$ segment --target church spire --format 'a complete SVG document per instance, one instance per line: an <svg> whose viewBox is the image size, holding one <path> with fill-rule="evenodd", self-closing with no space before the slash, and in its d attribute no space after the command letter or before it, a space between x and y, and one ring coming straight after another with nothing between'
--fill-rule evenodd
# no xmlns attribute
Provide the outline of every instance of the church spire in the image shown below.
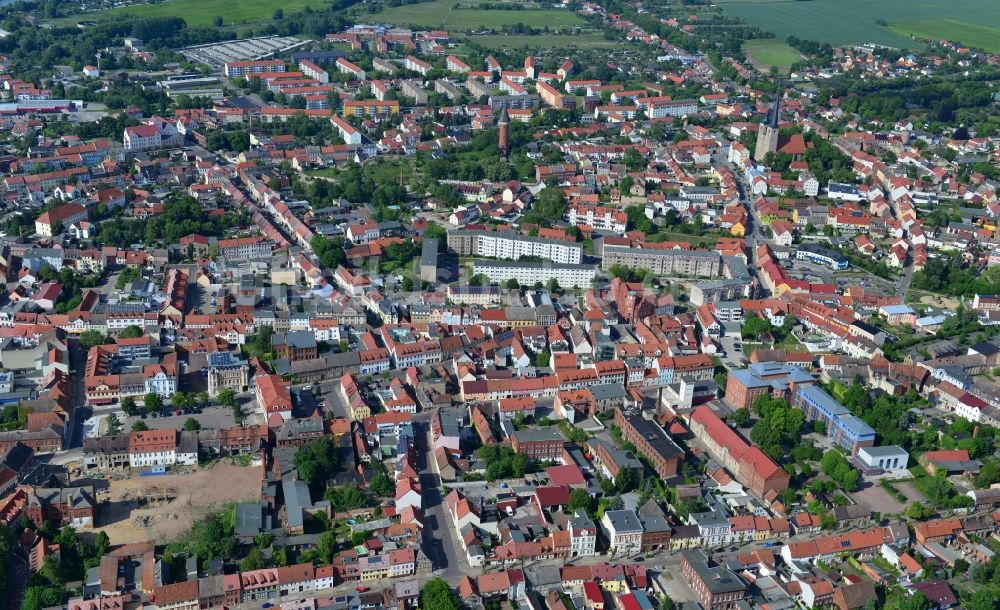
<svg viewBox="0 0 1000 610"><path fill-rule="evenodd" d="M779 93L775 98L772 107L768 113L766 122L769 127L776 129L778 128L778 124L780 111L781 94Z"/></svg>

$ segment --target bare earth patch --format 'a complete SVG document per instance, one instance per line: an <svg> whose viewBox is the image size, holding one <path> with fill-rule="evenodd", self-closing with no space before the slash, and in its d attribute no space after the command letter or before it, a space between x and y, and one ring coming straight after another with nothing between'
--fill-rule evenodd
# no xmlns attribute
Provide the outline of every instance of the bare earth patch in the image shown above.
<svg viewBox="0 0 1000 610"><path fill-rule="evenodd" d="M194 521L230 502L259 499L261 466L241 467L219 461L206 468L198 467L188 474L175 474L145 477L135 476L128 479L111 481L109 494L99 506L97 531L106 531L112 544L152 540L158 543L164 543L176 538L188 530Z"/></svg>

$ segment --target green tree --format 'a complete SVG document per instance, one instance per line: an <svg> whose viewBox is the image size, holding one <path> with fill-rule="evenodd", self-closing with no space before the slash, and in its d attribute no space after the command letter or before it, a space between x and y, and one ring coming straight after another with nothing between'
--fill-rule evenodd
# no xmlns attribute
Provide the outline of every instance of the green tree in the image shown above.
<svg viewBox="0 0 1000 610"><path fill-rule="evenodd" d="M460 610L461 606L460 600L457 594L446 581L438 577L432 579L425 584L420 593L420 608L423 610Z"/></svg>
<svg viewBox="0 0 1000 610"><path fill-rule="evenodd" d="M108 344L114 343L114 340L107 336L95 330L87 330L79 335L79 343L81 348L87 350L97 345Z"/></svg>
<svg viewBox="0 0 1000 610"><path fill-rule="evenodd" d="M319 260L321 266L327 269L334 269L342 265L346 262L346 255L343 246L343 239L340 237L334 237L330 238L317 234L310 241L310 245Z"/></svg>
<svg viewBox="0 0 1000 610"><path fill-rule="evenodd" d="M329 563L337 551L337 542L335 532L332 530L321 533L317 546L317 550L323 563Z"/></svg>
<svg viewBox="0 0 1000 610"><path fill-rule="evenodd" d="M383 472L374 476L369 484L369 490L377 496L382 497L388 496L392 494L393 490L389 477Z"/></svg>
<svg viewBox="0 0 1000 610"><path fill-rule="evenodd" d="M756 312L750 311L747 312L745 321L742 328L742 337L744 340L755 339L759 339L766 331L770 330L770 323L765 319L757 315Z"/></svg>
<svg viewBox="0 0 1000 610"><path fill-rule="evenodd" d="M315 489L320 487L336 473L340 466L341 460L339 452L330 437L325 436L311 441L299 449L294 456L294 462L299 478Z"/></svg>
<svg viewBox="0 0 1000 610"><path fill-rule="evenodd" d="M800 437L800 431L805 422L805 417L802 411L791 407L786 400L779 398L771 398L767 396L761 396L753 403L753 409L760 417L751 430L750 436L752 441L765 453L777 461L781 460L784 454L784 447L797 444Z"/></svg>
<svg viewBox="0 0 1000 610"><path fill-rule="evenodd" d="M631 171L637 171L643 168L646 164L646 160L636 148L632 147L627 149L623 157L623 161L630 172Z"/></svg>
<svg viewBox="0 0 1000 610"><path fill-rule="evenodd" d="M161 396L154 392L150 392L144 395L144 404L147 410L154 411L161 411L163 408L163 400Z"/></svg>
<svg viewBox="0 0 1000 610"><path fill-rule="evenodd" d="M547 348L539 352L536 357L536 361L535 365L539 367L549 367L551 359L551 353Z"/></svg>
<svg viewBox="0 0 1000 610"><path fill-rule="evenodd" d="M144 336L144 331L139 327L135 325L130 325L123 329L119 336L121 338L136 338Z"/></svg>
<svg viewBox="0 0 1000 610"><path fill-rule="evenodd" d="M218 394L217 399L220 405L231 407L236 406L236 400L234 391L230 388L223 388Z"/></svg>
<svg viewBox="0 0 1000 610"><path fill-rule="evenodd" d="M137 409L136 401L133 397L129 396L122 400L121 406L122 410L127 416L131 416L135 414Z"/></svg>
<svg viewBox="0 0 1000 610"><path fill-rule="evenodd" d="M201 429L200 423L194 418L187 418L183 425L183 431L197 431Z"/></svg>
<svg viewBox="0 0 1000 610"><path fill-rule="evenodd" d="M560 187L547 187L541 191L527 214L523 217L523 222L545 226L549 226L554 222L562 221L568 208L568 204L565 193Z"/></svg>
<svg viewBox="0 0 1000 610"><path fill-rule="evenodd" d="M122 432L122 425L120 421L115 413L112 413L107 416L107 434L110 436L116 436Z"/></svg>
<svg viewBox="0 0 1000 610"><path fill-rule="evenodd" d="M619 472L614 481L618 493L626 493L633 490L636 484L635 476L633 470L627 468L623 468Z"/></svg>
<svg viewBox="0 0 1000 610"><path fill-rule="evenodd" d="M29 586L25 592L21 606L21 610L39 610L54 606L61 606L64 599L64 588L61 586Z"/></svg>
<svg viewBox="0 0 1000 610"><path fill-rule="evenodd" d="M1000 596L997 595L995 590L980 588L969 598L964 607L968 610L996 610L1000 609Z"/></svg>
<svg viewBox="0 0 1000 610"><path fill-rule="evenodd" d="M744 427L750 422L750 410L745 408L739 408L726 417L727 422L738 427Z"/></svg>
<svg viewBox="0 0 1000 610"><path fill-rule="evenodd" d="M592 508L592 499L585 488L574 488L570 493L570 499L567 507L570 512L574 512L579 509L582 509L589 512Z"/></svg>
<svg viewBox="0 0 1000 610"><path fill-rule="evenodd" d="M240 570L245 572L265 568L265 563L262 551L258 548L254 546L250 551L240 562Z"/></svg>
<svg viewBox="0 0 1000 610"><path fill-rule="evenodd" d="M136 420L131 427L131 431L134 432L148 431L149 429L148 425L142 420Z"/></svg>
<svg viewBox="0 0 1000 610"><path fill-rule="evenodd" d="M845 457L839 451L833 450L825 452L820 462L822 471L832 478L843 490L850 492L858 490L860 479L860 473L852 467Z"/></svg>
<svg viewBox="0 0 1000 610"><path fill-rule="evenodd" d="M335 512L346 512L358 508L364 507L367 503L367 499L364 493L354 483L350 483L341 486L328 488L323 497L330 502Z"/></svg>
<svg viewBox="0 0 1000 610"><path fill-rule="evenodd" d="M274 539L274 535L270 532L261 532L255 537L254 541L257 548L261 549L265 549L271 546Z"/></svg>

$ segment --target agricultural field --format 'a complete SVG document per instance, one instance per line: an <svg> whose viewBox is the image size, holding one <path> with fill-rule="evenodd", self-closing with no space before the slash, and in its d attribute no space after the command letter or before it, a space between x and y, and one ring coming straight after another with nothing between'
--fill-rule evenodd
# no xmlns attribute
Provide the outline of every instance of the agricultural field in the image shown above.
<svg viewBox="0 0 1000 610"><path fill-rule="evenodd" d="M773 32L782 40L790 36L836 45L874 43L900 48L913 48L919 46L919 38L956 39L965 44L996 48L1000 41L1000 15L995 0L929 0L918 2L911 0L809 0L719 0L718 4L726 14L738 17L765 31Z"/></svg>
<svg viewBox="0 0 1000 610"><path fill-rule="evenodd" d="M432 0L427 2L388 8L372 17L376 21L401 25L409 25L428 28L440 28L458 31L473 30L484 28L498 28L508 25L522 24L537 28L548 26L551 29L580 26L586 24L579 16L568 10L540 9L508 10L489 10L464 7L474 4L455 0Z"/></svg>
<svg viewBox="0 0 1000 610"><path fill-rule="evenodd" d="M222 16L225 24L260 22L271 19L279 7L286 14L300 11L306 7L321 8L327 4L321 0L241 0L237 2L226 0L164 0L154 4L143 4L78 14L53 21L57 23L74 23L85 20L102 20L127 14L142 17L170 17L181 16L189 25L212 26L216 16Z"/></svg>
<svg viewBox="0 0 1000 610"><path fill-rule="evenodd" d="M938 19L934 20L911 20L896 22L889 22L889 28L900 35L912 36L918 39L941 39L956 40L966 45L983 49L990 52L1000 51L1000 27L972 23L951 19Z"/></svg>
<svg viewBox="0 0 1000 610"><path fill-rule="evenodd" d="M756 69L767 71L773 66L783 72L787 72L791 65L801 60L801 54L797 50L778 39L750 40L743 45L743 49Z"/></svg>

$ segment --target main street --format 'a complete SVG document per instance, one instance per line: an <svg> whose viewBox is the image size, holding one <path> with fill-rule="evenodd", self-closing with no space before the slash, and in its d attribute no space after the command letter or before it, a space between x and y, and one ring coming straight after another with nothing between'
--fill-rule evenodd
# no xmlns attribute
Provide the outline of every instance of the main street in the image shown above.
<svg viewBox="0 0 1000 610"><path fill-rule="evenodd" d="M420 473L424 519L424 527L425 549L434 566L434 574L455 585L463 575L475 576L483 571L469 566L463 544L448 515L444 500L446 495L440 477L437 473L433 450L432 436L429 423L429 415L425 415L420 426L423 431L422 451L423 459L423 469Z"/></svg>

